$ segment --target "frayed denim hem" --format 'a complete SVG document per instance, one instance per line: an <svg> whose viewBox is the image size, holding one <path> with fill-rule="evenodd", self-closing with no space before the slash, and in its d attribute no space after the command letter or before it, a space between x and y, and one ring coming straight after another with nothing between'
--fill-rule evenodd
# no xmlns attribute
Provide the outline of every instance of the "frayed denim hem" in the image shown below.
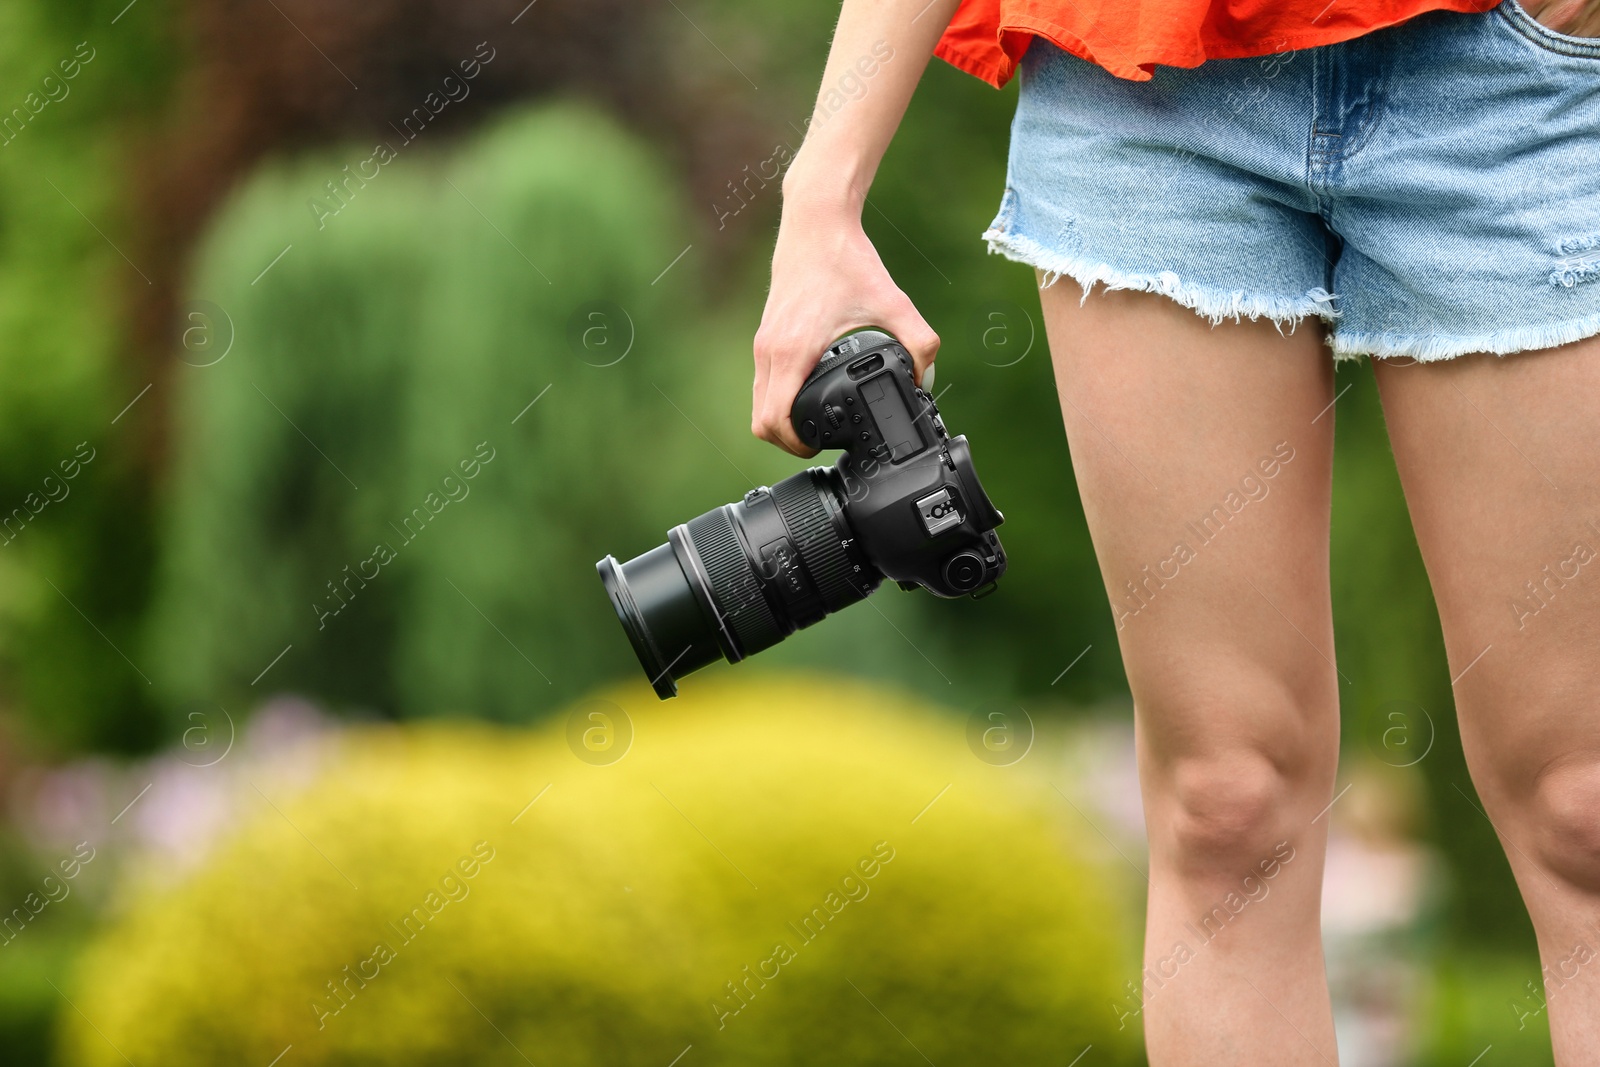
<svg viewBox="0 0 1600 1067"><path fill-rule="evenodd" d="M1500 355L1551 348L1577 341L1600 333L1600 312L1582 318L1545 326L1520 327L1476 336L1402 335L1387 331L1380 333L1353 333L1341 331L1328 339L1336 360L1351 360L1366 356L1377 358L1407 358L1422 362L1441 361L1468 354L1485 353Z"/></svg>
<svg viewBox="0 0 1600 1067"><path fill-rule="evenodd" d="M1334 295L1316 287L1299 296L1250 294L1242 290L1227 291L1184 282L1175 272L1165 271L1154 274L1127 273L1086 257L1056 253L1027 238L990 228L983 236L991 253L1034 267L1044 273L1041 288L1046 288L1064 274L1081 285L1085 302L1097 282L1109 290L1123 289L1159 293L1196 312L1215 326L1227 319L1268 319L1282 332L1285 325L1292 331L1304 317L1315 316L1330 324L1338 318Z"/></svg>

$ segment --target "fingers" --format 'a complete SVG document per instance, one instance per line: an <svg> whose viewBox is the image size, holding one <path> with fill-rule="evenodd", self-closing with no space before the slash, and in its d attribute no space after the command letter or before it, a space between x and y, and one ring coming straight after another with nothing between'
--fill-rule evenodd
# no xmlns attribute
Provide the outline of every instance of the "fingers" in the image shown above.
<svg viewBox="0 0 1600 1067"><path fill-rule="evenodd" d="M753 346L754 368L754 378L752 388L751 431L754 436L764 439L762 418L763 412L763 404L770 372L770 352L764 343L762 332L758 331Z"/></svg>
<svg viewBox="0 0 1600 1067"><path fill-rule="evenodd" d="M818 360L819 354L803 359L792 359L780 364L774 361L763 406L762 421L766 432L760 435L795 455L806 458L816 455L818 451L802 443L794 431L790 416L795 396Z"/></svg>
<svg viewBox="0 0 1600 1067"><path fill-rule="evenodd" d="M921 386L933 363L940 345L940 339L908 299L902 295L902 299L892 315L883 324L901 343L912 357L914 368L914 377Z"/></svg>
<svg viewBox="0 0 1600 1067"><path fill-rule="evenodd" d="M820 351L809 355L792 341L776 339L770 330L764 327L757 332L754 345L756 373L752 393L752 434L802 458L813 456L817 452L802 443L794 432L788 416L793 400L805 378L820 356Z"/></svg>
<svg viewBox="0 0 1600 1067"><path fill-rule="evenodd" d="M812 345L780 337L764 325L757 333L754 345L755 378L752 389L752 434L804 459L816 455L818 451L800 441L789 418L794 398L830 342L854 329L879 324L899 339L913 359L915 380L932 385L932 366L941 341L904 294L897 294L892 313L840 328L825 340Z"/></svg>
<svg viewBox="0 0 1600 1067"><path fill-rule="evenodd" d="M789 416L798 391L829 345L855 329L870 327L886 329L900 341L912 358L915 381L931 384L930 370L941 341L908 298L892 282L873 253L870 270L839 292L806 290L809 306L798 307L784 295L797 287L772 290L753 344L754 370L751 431L756 436L802 458L818 454L798 438ZM816 313L831 309L839 313L837 318ZM840 282L836 275L828 275L830 283Z"/></svg>

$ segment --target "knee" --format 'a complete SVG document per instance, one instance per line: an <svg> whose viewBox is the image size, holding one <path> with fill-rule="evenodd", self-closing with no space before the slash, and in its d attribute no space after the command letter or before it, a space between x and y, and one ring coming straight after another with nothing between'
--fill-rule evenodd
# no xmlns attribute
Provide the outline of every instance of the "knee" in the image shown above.
<svg viewBox="0 0 1600 1067"><path fill-rule="evenodd" d="M1192 870L1245 870L1271 860L1278 845L1298 839L1315 809L1319 785L1312 775L1289 770L1283 763L1258 750L1247 749L1181 759L1173 765L1170 783L1170 803L1165 814L1169 823L1168 841L1182 866Z"/></svg>
<svg viewBox="0 0 1600 1067"><path fill-rule="evenodd" d="M1534 788L1532 809L1527 815L1533 838L1538 843L1537 860L1553 874L1586 891L1600 893L1600 760L1584 757L1553 765L1541 774Z"/></svg>
<svg viewBox="0 0 1600 1067"><path fill-rule="evenodd" d="M1144 743L1141 761L1150 843L1190 877L1235 876L1272 858L1279 843L1305 844L1315 815L1329 802L1338 760L1339 727L1333 674L1302 679L1247 664L1213 665L1186 678L1183 687L1147 689L1144 705Z"/></svg>

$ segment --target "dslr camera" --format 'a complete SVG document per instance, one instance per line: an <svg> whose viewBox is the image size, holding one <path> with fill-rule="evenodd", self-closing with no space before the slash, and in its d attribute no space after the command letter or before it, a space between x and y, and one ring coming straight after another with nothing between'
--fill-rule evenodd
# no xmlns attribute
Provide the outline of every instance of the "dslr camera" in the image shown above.
<svg viewBox="0 0 1600 1067"><path fill-rule="evenodd" d="M1004 521L979 482L965 436L949 437L933 398L915 384L912 359L900 343L887 333L867 329L839 339L829 348L796 395L789 417L800 440L815 448L844 450L834 466L807 469L771 486L752 489L738 502L718 507L668 531L667 542L623 564L608 554L596 567L628 639L658 696L663 699L677 695L676 679L719 659L737 662L869 595L887 578L908 590L922 587L942 598L986 596L1006 569L1006 558L995 529Z"/></svg>

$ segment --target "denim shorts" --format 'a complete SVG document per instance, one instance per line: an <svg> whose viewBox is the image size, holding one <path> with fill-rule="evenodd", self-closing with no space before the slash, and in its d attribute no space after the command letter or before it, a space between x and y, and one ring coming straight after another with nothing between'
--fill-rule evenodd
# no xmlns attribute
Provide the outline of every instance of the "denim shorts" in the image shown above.
<svg viewBox="0 0 1600 1067"><path fill-rule="evenodd" d="M1163 293L1210 320L1267 318L1283 329L1313 315L1326 322L1334 358L1371 356L1438 360L1475 352L1503 354L1555 346L1600 332L1600 40L1563 35L1536 22L1515 0L1478 15L1438 11L1341 43L1257 58L1210 61L1194 69L1159 67L1148 82L1125 81L1036 37L1024 57L1002 206L985 237L991 250L1041 269L1046 285L1065 274L1091 292L1093 285Z"/></svg>

